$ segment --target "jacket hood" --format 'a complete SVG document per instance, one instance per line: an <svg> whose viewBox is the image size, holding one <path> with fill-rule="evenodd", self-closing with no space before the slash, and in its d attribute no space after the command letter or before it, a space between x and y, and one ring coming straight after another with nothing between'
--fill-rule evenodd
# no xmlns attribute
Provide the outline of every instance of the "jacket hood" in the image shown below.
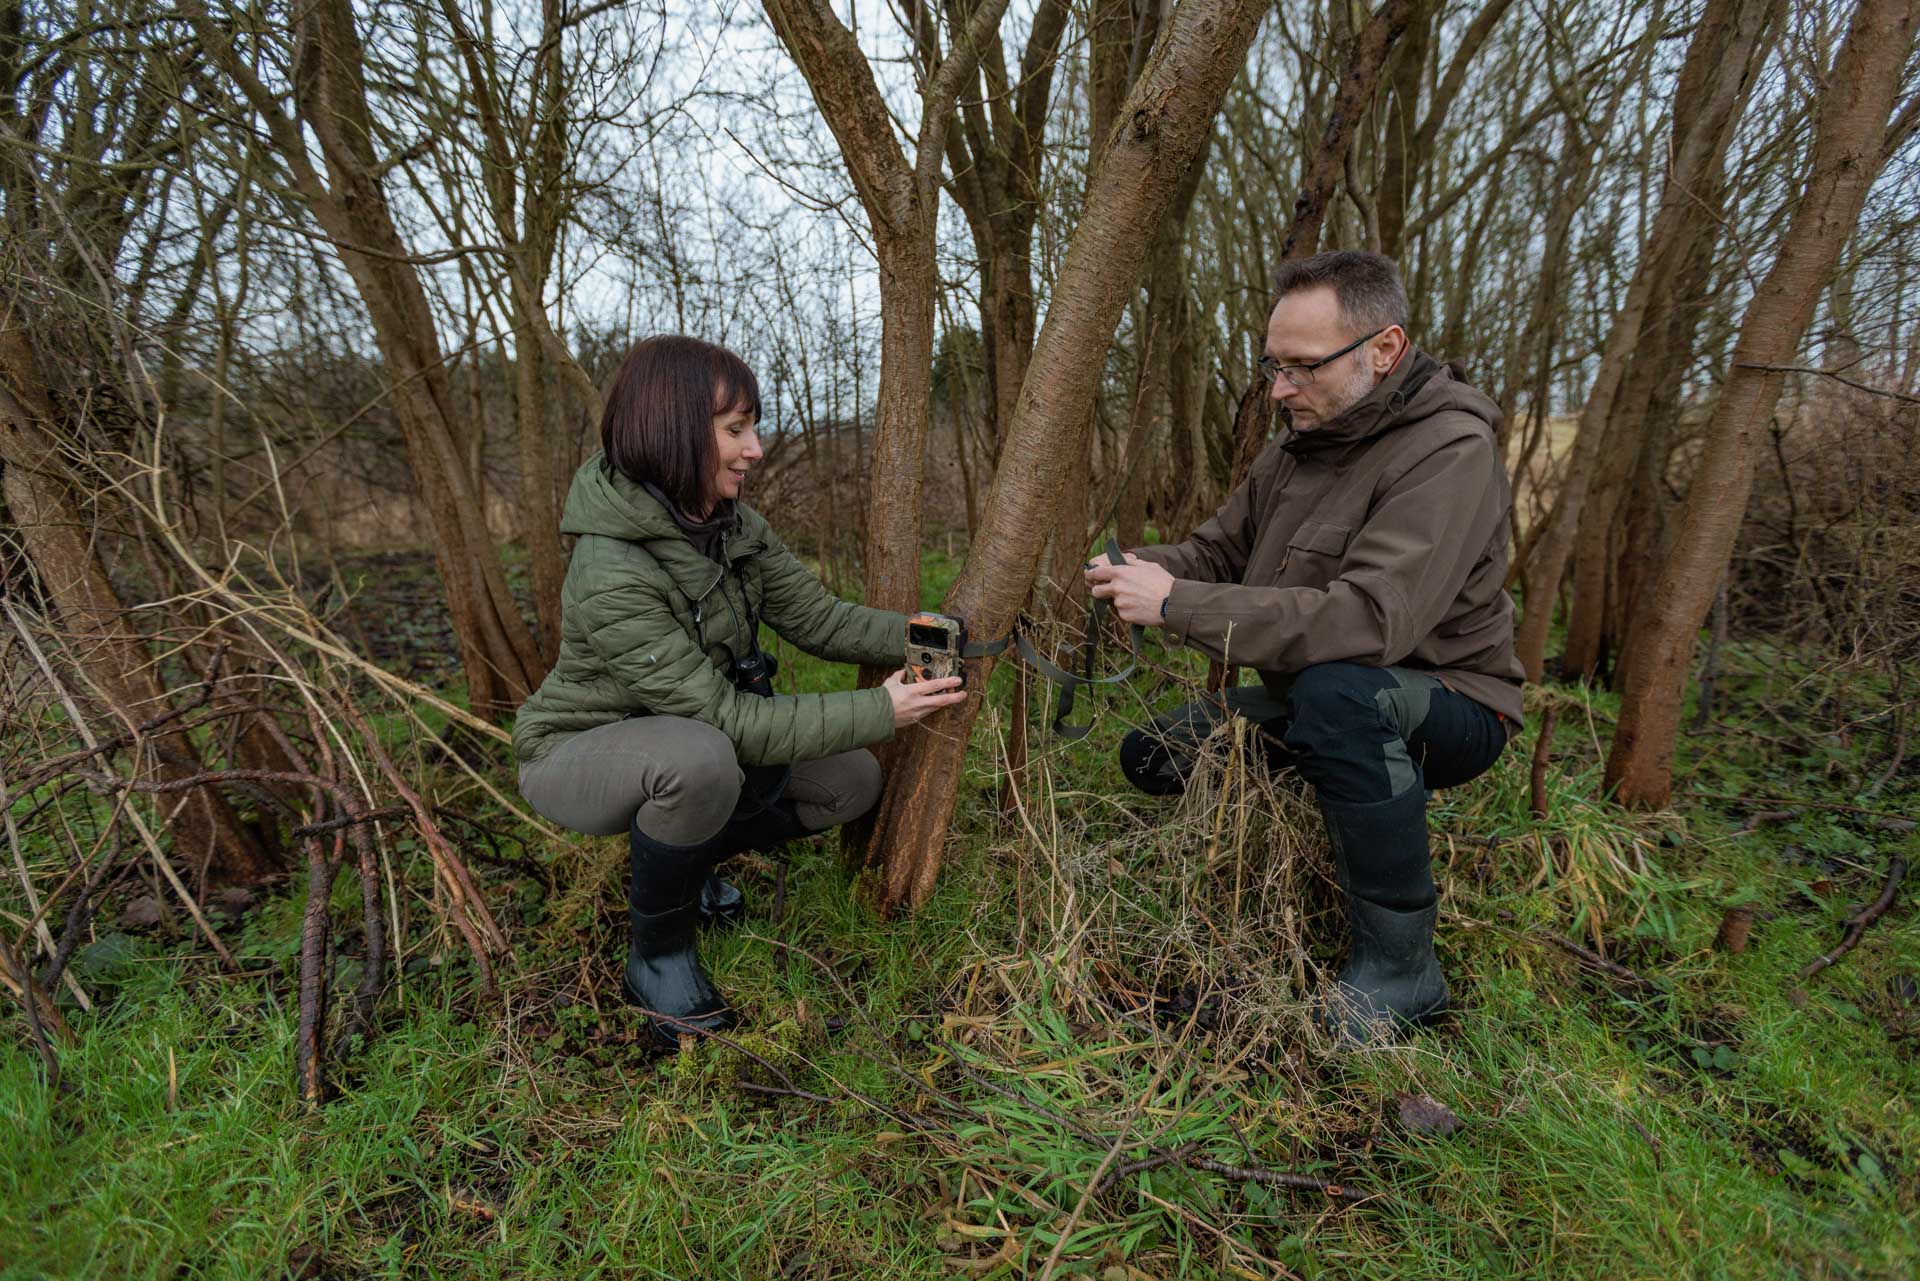
<svg viewBox="0 0 1920 1281"><path fill-rule="evenodd" d="M576 471L561 513L561 533L573 535L595 534L639 542L649 542L669 538L684 539L665 504L621 473L605 465L603 453L596 452Z"/></svg>
<svg viewBox="0 0 1920 1281"><path fill-rule="evenodd" d="M1465 381L1464 369L1456 363L1443 364L1417 348L1411 350L1396 368L1355 405L1320 429L1309 432L1291 431L1282 447L1297 453L1363 441L1447 410L1464 412L1486 423L1490 431L1496 429L1501 415L1495 401Z"/></svg>
<svg viewBox="0 0 1920 1281"><path fill-rule="evenodd" d="M694 546L687 533L675 520L666 503L618 471L605 466L598 451L577 470L563 508L560 531L569 535L599 535L641 544L689 598L699 602L717 587L727 571ZM766 549L770 541L766 522L749 508L736 502L732 526L722 533L725 559L735 565Z"/></svg>

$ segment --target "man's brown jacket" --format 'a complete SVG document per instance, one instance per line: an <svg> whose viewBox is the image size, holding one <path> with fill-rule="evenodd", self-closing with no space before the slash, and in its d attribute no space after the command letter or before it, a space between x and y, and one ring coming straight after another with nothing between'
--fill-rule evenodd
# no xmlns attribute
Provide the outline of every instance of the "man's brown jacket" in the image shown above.
<svg viewBox="0 0 1920 1281"><path fill-rule="evenodd" d="M1411 350L1394 371L1356 406L1314 431L1285 433L1265 449L1221 510L1183 543L1139 549L1141 558L1159 563L1175 576L1164 625L1169 644L1187 644L1216 660L1255 668L1278 694L1295 671L1333 661L1420 669L1506 718L1510 735L1520 726L1522 670L1513 650L1513 605L1503 586L1508 564L1510 491L1493 433L1500 414L1493 401L1423 353Z"/></svg>

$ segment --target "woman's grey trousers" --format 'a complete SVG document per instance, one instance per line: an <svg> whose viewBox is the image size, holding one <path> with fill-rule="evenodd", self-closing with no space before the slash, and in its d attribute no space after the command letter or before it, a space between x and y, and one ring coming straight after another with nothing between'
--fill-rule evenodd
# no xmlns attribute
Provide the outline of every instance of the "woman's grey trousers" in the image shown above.
<svg viewBox="0 0 1920 1281"><path fill-rule="evenodd" d="M675 846L696 845L717 833L736 809L744 776L731 741L719 730L697 719L640 715L575 733L550 752L519 769L519 790L535 811L553 823L589 835L617 835L637 818L642 831L657 841ZM857 818L874 805L881 791L881 771L875 756L862 748L817 760L794 764L784 795L809 830L819 831Z"/></svg>

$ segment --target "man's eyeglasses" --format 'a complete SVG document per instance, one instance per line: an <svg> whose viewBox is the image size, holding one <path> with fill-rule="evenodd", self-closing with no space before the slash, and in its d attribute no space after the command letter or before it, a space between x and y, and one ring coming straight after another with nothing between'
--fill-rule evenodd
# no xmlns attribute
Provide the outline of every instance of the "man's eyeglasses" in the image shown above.
<svg viewBox="0 0 1920 1281"><path fill-rule="evenodd" d="M1268 383L1283 375L1293 386L1302 387L1314 384L1316 371L1345 355L1385 332L1390 325L1380 328L1350 343L1329 355L1309 363L1283 365L1271 357L1262 355L1257 362L1258 375Z"/></svg>

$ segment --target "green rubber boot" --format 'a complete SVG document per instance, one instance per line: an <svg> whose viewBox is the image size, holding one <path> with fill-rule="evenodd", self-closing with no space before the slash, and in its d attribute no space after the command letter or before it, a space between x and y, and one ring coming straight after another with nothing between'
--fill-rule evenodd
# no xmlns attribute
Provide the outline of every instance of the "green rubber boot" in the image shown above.
<svg viewBox="0 0 1920 1281"><path fill-rule="evenodd" d="M1320 1021L1345 1047L1356 1048L1376 1042L1397 1029L1430 1023L1447 1009L1448 988L1432 945L1439 906L1430 873L1424 789L1416 786L1387 801L1367 805L1321 800L1339 881L1345 895L1352 940L1350 957L1323 998Z"/></svg>

